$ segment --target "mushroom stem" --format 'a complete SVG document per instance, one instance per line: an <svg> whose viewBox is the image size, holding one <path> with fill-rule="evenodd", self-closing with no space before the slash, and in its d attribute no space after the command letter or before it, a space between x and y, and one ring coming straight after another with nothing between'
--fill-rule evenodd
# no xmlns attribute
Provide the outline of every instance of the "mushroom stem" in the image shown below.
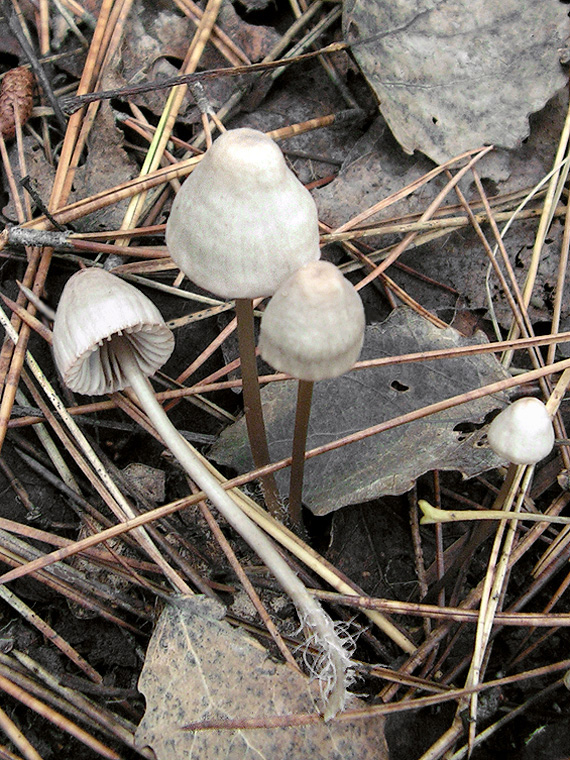
<svg viewBox="0 0 570 760"><path fill-rule="evenodd" d="M242 376L244 405L247 429L254 466L258 469L270 463L270 457L263 415L257 367L253 310L253 300L246 298L239 298L235 301L240 359ZM279 518L282 516L278 489L274 475L271 473L261 477L261 484L268 510L272 516Z"/></svg>
<svg viewBox="0 0 570 760"><path fill-rule="evenodd" d="M290 474L290 485L288 511L292 524L297 527L302 526L302 517L301 513L306 445L314 382L305 380L298 380L296 414L292 450L292 460Z"/></svg>
<svg viewBox="0 0 570 760"><path fill-rule="evenodd" d="M112 348L115 358L144 410L166 445L198 487L206 493L208 497L228 522L242 537L258 555L271 571L295 604L303 626L310 630L310 644L316 646L320 652L317 664L319 671L316 675L320 681L325 683L325 719L333 717L344 705L347 685L350 679L349 665L350 657L330 618L281 556L271 541L243 512L215 478L198 459L189 443L181 436L157 401L149 381L141 371L128 339L121 336L115 336L112 340Z"/></svg>

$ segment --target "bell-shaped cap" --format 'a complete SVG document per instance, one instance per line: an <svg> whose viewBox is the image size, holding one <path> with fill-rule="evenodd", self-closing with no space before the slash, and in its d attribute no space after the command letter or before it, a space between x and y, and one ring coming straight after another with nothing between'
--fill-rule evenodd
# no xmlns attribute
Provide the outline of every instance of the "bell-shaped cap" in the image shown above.
<svg viewBox="0 0 570 760"><path fill-rule="evenodd" d="M311 195L288 167L281 151L273 140L260 131L246 128L227 131L218 137L177 193L166 227L166 241L171 257L181 270L197 285L223 298L250 298L272 295L280 284L298 268L320 257L317 209Z"/></svg>
<svg viewBox="0 0 570 760"><path fill-rule="evenodd" d="M536 464L550 453L554 445L555 436L552 421L545 405L541 400L534 397L525 397L519 399L503 409L490 425L487 434L489 445L497 455L515 464Z"/></svg>
<svg viewBox="0 0 570 760"><path fill-rule="evenodd" d="M299 379L313 381L339 376L350 369L358 358L364 338L365 318L362 302L356 290L334 265L325 261L316 261L308 264L298 270L281 285L269 303L262 317L259 344L260 352L264 360L276 369L287 373Z"/></svg>
<svg viewBox="0 0 570 760"><path fill-rule="evenodd" d="M88 395L99 395L121 390L128 385L113 349L112 336L124 335L129 341L141 370L147 376L154 374L169 358L174 348L174 337L155 305L135 287L99 267L76 272L65 285L56 314L53 332L53 347L56 364L66 385L75 392Z"/></svg>

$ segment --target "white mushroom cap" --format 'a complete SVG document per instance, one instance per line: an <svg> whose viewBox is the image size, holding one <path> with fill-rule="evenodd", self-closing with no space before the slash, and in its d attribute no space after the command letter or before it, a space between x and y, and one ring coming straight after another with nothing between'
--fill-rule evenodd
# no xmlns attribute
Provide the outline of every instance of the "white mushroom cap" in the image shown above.
<svg viewBox="0 0 570 760"><path fill-rule="evenodd" d="M113 353L111 339L114 335L123 335L129 340L142 372L148 376L154 374L168 359L174 348L174 337L152 301L130 284L102 269L92 268L76 272L65 285L56 314L53 332L53 347L56 364L67 386L75 392L88 395L99 395L121 390L128 384Z"/></svg>
<svg viewBox="0 0 570 760"><path fill-rule="evenodd" d="M280 284L299 267L320 257L317 209L311 195L287 166L281 151L273 140L258 130L243 128L225 132L217 138L202 160L184 182L174 201L166 229L166 242L172 258L184 273L199 286L223 298L249 298L272 295Z"/></svg>
<svg viewBox="0 0 570 760"><path fill-rule="evenodd" d="M316 261L303 266L281 285L269 303L262 318L259 345L261 356L277 370L285 372L299 379L312 381L339 376L350 369L358 358L363 343L365 323L364 311L361 299L352 285L333 264L325 261Z"/></svg>
<svg viewBox="0 0 570 760"><path fill-rule="evenodd" d="M515 464L536 464L550 453L554 445L555 436L551 418L544 403L535 397L526 397L519 399L501 411L499 415L491 422L487 434L489 444L497 455Z"/></svg>

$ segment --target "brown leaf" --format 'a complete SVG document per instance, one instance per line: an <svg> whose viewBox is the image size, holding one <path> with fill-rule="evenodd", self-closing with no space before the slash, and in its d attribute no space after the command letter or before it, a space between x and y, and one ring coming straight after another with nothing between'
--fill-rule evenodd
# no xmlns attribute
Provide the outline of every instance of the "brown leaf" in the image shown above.
<svg viewBox="0 0 570 760"><path fill-rule="evenodd" d="M123 147L124 141L123 133L116 127L112 109L108 102L103 101L97 114L88 142L88 154L85 163L76 170L73 185L72 201L91 196L101 191L110 189L123 183L134 177L138 171L136 165ZM83 231L119 228L129 201L125 200L95 212L75 222L76 230Z"/></svg>
<svg viewBox="0 0 570 760"><path fill-rule="evenodd" d="M451 2L436 0L396 0L387 4L365 0L346 0L344 8L344 27L349 40L359 42L353 49L353 53L379 100L379 107L395 136L406 152L421 151L440 164L467 149L490 143L512 149L528 134L528 115L541 109L552 96L566 84L567 78L559 62L559 49L566 43L568 18L566 6L556 0L538 3L534 0L458 0Z"/></svg>
<svg viewBox="0 0 570 760"><path fill-rule="evenodd" d="M388 756L383 731L384 720L378 717L350 722L337 720L276 728L185 730L185 725L208 721L263 719L315 712L318 686L286 664L275 663L257 641L223 622L224 608L216 602L198 597L187 597L164 609L151 641L139 683L148 707L135 736L137 747L150 746L159 760L177 760L190 757L194 760L251 760L288 758L318 760L386 760ZM360 704L355 698L350 706L356 707Z"/></svg>
<svg viewBox="0 0 570 760"><path fill-rule="evenodd" d="M420 155L406 156L394 141L382 118L378 117L366 134L353 145L336 180L324 188L313 191L321 219L334 227L342 224L365 207L371 206L434 168L432 163ZM531 117L532 135L516 150L499 149L486 156L476 167L489 195L504 195L535 186L552 169L556 145L568 111L568 95L565 91L550 101L547 108ZM489 262L479 238L471 228L464 228L457 232L405 252L400 260L422 274L453 287L460 293L467 308L477 310L488 308L485 280ZM541 260L529 312L532 323L550 319L552 295L556 282L563 227L556 219L549 231ZM526 278L538 219L513 223L504 241L520 287ZM426 308L436 313L443 307L455 308L454 298L445 299L441 290L392 270L389 274ZM370 222L423 211L443 185L439 177L403 200L375 215ZM512 320L512 312L496 277L492 275L490 281L493 304L499 323L508 329ZM470 201L479 200L478 194L467 180L461 188ZM385 237L366 240L375 248L383 247L395 239ZM562 307L563 318L570 317L570 296L565 289ZM449 201L456 204L457 199L451 194ZM504 219L498 223L500 229L506 223ZM493 246L492 235L487 234L488 239ZM462 209L457 215L464 216Z"/></svg>
<svg viewBox="0 0 570 760"><path fill-rule="evenodd" d="M230 3L223 3L217 22L223 30L244 52L252 62L260 61L266 56L281 38L279 34L272 28L267 26L250 24L240 18Z"/></svg>
<svg viewBox="0 0 570 760"><path fill-rule="evenodd" d="M400 494L410 489L420 475L433 469L458 470L468 477L497 466L500 461L489 448L480 447L478 436L462 432L466 423L482 423L488 414L504 404L504 398L495 396L480 399L383 432L311 459L306 462L303 501L314 514L323 515L347 505L374 499L386 494ZM458 394L504 378L506 373L492 354L370 368L315 384L307 445L308 449ZM481 333L469 340L452 328L439 329L410 309L398 308L384 322L367 328L362 359L470 345L482 341ZM296 391L296 382L272 383L261 391L272 460L278 460L291 455ZM251 468L245 421L241 419L223 432L211 453L215 459L242 472ZM286 493L288 473L281 473L280 489Z"/></svg>

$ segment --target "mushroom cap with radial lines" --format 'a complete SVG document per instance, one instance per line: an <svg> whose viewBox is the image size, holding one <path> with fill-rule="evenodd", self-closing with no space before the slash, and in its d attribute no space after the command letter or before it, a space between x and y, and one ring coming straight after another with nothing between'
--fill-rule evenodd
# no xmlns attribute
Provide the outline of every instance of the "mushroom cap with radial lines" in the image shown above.
<svg viewBox="0 0 570 760"><path fill-rule="evenodd" d="M533 397L525 397L517 400L504 409L500 413L491 423L488 429L487 434L489 445L497 455L515 464L535 464L548 455L553 448L555 437L552 420L545 405L540 399Z"/></svg>
<svg viewBox="0 0 570 760"><path fill-rule="evenodd" d="M260 131L246 128L227 131L218 137L177 193L166 227L166 242L172 259L195 284L223 298L252 298L272 295L280 284L298 268L320 257L317 208L311 195L288 167L281 151L275 142Z"/></svg>
<svg viewBox="0 0 570 760"><path fill-rule="evenodd" d="M113 353L112 337L122 335L128 339L142 372L148 376L154 374L169 358L174 348L174 338L155 305L144 294L128 283L102 269L92 268L78 271L66 283L56 313L53 332L53 345L55 361L65 383L72 391L87 395L99 395L120 390L129 385Z"/></svg>
<svg viewBox="0 0 570 760"><path fill-rule="evenodd" d="M358 358L364 338L365 318L362 302L356 290L334 265L325 261L316 261L308 264L298 270L281 285L269 303L262 317L259 344L260 352L264 360L277 369L302 380L313 381L339 376L350 369Z"/></svg>

